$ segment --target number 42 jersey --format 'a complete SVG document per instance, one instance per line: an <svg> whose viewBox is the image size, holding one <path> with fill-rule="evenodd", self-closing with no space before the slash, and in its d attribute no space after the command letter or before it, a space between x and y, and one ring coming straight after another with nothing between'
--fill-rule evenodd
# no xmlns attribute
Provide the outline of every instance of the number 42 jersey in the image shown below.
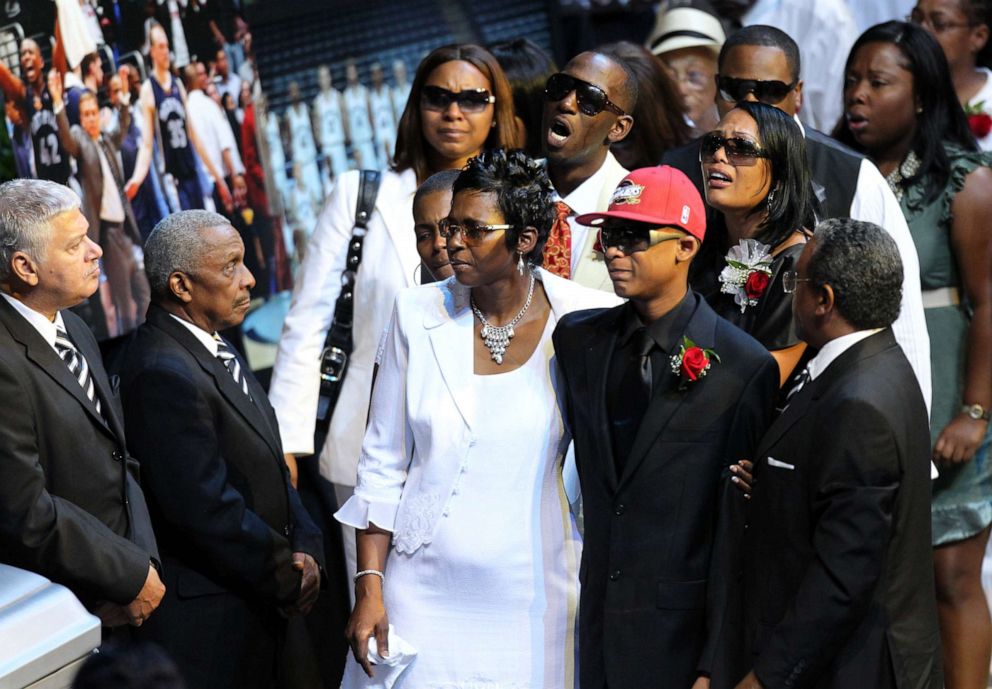
<svg viewBox="0 0 992 689"><path fill-rule="evenodd" d="M58 135L58 127L50 94L46 86L36 92L31 85L26 85L26 96L24 109L29 119L30 134L33 146L36 173L38 178L48 180L62 184L66 184L71 173L69 157L66 151L62 148Z"/></svg>

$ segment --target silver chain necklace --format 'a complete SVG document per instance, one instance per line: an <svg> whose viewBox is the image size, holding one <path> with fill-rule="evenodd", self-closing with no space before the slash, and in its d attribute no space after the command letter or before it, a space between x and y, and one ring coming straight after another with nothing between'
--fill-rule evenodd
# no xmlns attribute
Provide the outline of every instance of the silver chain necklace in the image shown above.
<svg viewBox="0 0 992 689"><path fill-rule="evenodd" d="M502 326L496 326L490 323L475 303L474 298L470 298L471 308L483 326L480 335L486 347L491 352L491 358L500 366L510 340L515 336L514 327L522 318L531 304L535 285L535 279L533 271L530 276L528 295L522 308L510 322Z"/></svg>

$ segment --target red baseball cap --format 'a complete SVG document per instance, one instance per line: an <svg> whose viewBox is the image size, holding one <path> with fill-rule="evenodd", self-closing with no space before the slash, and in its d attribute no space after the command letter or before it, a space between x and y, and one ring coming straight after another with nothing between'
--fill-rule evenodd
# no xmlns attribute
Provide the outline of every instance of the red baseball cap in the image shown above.
<svg viewBox="0 0 992 689"><path fill-rule="evenodd" d="M658 166L638 169L631 172L621 181L613 194L607 211L580 215L575 219L580 224L597 228L607 220L613 218L643 223L656 227L668 226L679 228L703 242L706 229L705 209L702 198L695 186L683 172L670 166Z"/></svg>

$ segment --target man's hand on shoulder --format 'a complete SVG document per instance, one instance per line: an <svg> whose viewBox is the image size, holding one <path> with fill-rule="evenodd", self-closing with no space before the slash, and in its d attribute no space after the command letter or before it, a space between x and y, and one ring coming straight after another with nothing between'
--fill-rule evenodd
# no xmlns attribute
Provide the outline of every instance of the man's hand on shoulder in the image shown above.
<svg viewBox="0 0 992 689"><path fill-rule="evenodd" d="M699 676L690 689L710 689L711 684L710 682L710 678L706 676Z"/></svg>
<svg viewBox="0 0 992 689"><path fill-rule="evenodd" d="M128 617L128 621L135 626L140 626L160 604L165 592L165 587L160 578L158 572L153 565L149 563L149 570L145 583L135 599L125 607Z"/></svg>

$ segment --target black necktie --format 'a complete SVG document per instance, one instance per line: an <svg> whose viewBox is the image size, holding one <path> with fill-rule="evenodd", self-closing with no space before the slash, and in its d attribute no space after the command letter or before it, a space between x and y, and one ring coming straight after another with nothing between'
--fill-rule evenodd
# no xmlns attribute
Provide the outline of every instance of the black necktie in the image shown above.
<svg viewBox="0 0 992 689"><path fill-rule="evenodd" d="M620 391L612 421L613 446L617 475L621 475L646 409L651 399L653 383L653 374L650 355L656 344L645 328L639 328L633 335L625 348L627 358L620 384Z"/></svg>
<svg viewBox="0 0 992 689"><path fill-rule="evenodd" d="M64 362L83 390L86 396L94 405L97 412L101 414L101 404L95 392L95 388L87 361L68 337L67 332L61 327L57 325L55 344L56 349L60 357Z"/></svg>

